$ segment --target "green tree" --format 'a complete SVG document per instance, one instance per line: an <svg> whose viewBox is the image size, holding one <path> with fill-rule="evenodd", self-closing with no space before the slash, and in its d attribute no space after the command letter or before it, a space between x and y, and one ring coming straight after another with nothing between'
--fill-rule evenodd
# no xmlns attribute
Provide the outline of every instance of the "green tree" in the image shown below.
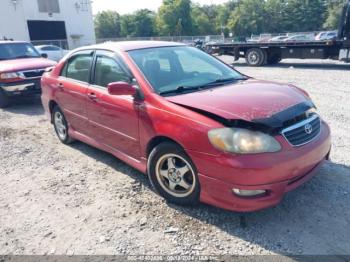
<svg viewBox="0 0 350 262"><path fill-rule="evenodd" d="M191 9L192 9L190 0L163 0L162 4L158 11L158 14L156 22L158 31L160 35L174 35L179 34L179 29L181 29L181 34L186 35L191 35L193 31L193 27L191 13Z"/></svg>
<svg viewBox="0 0 350 262"><path fill-rule="evenodd" d="M217 6L213 5L209 6L200 6L199 4L195 4L192 8L193 31L194 34L199 35L216 34L219 32L216 27L217 11Z"/></svg>
<svg viewBox="0 0 350 262"><path fill-rule="evenodd" d="M228 26L236 36L248 36L252 34L290 32L316 31L321 29L325 19L326 9L325 0L267 0L263 1L259 0L241 0L236 8L232 11L229 19L228 20Z"/></svg>
<svg viewBox="0 0 350 262"><path fill-rule="evenodd" d="M221 33L223 31L226 36L228 35L229 31L230 31L228 27L227 27L229 19L231 14L235 9L238 5L240 0L231 0L217 7L217 13L216 23L217 31Z"/></svg>
<svg viewBox="0 0 350 262"><path fill-rule="evenodd" d="M236 36L248 36L252 34L259 34L265 31L265 26L268 21L265 20L265 11L264 6L265 2L260 0L245 0L241 1L231 14L227 25L234 34Z"/></svg>
<svg viewBox="0 0 350 262"><path fill-rule="evenodd" d="M283 9L283 14L282 27L283 31L295 32L316 31L321 29L325 16L326 8L324 0L287 0Z"/></svg>
<svg viewBox="0 0 350 262"><path fill-rule="evenodd" d="M121 35L127 37L127 36L134 37L146 37L153 36L155 33L155 13L147 9L142 9L137 11L132 14L123 15L121 18Z"/></svg>
<svg viewBox="0 0 350 262"><path fill-rule="evenodd" d="M122 37L126 37L133 36L135 31L135 29L134 16L130 14L126 14L122 16L121 17L121 35Z"/></svg>
<svg viewBox="0 0 350 262"><path fill-rule="evenodd" d="M155 34L155 13L151 11L146 9L143 9L138 11L134 14L135 32L135 36L139 36L143 37L152 36Z"/></svg>
<svg viewBox="0 0 350 262"><path fill-rule="evenodd" d="M98 38L111 38L120 37L121 35L120 15L117 12L113 11L102 11L104 12L99 12L94 19L96 36Z"/></svg>
<svg viewBox="0 0 350 262"><path fill-rule="evenodd" d="M249 36L252 34L294 32L311 31L318 31L323 28L328 29L336 29L338 26L341 10L343 6L348 0L229 0L225 3L220 5L203 5L192 3L191 0L164 0L157 13L145 9L121 16L117 12L107 11L99 13L95 18L95 22L96 34L98 38L108 38L124 36L137 37L145 37L157 35L196 35L219 34L223 31L227 36L230 31L237 37L242 36Z"/></svg>
<svg viewBox="0 0 350 262"><path fill-rule="evenodd" d="M326 19L323 25L324 29L331 30L337 29L339 25L342 12L342 10L347 1L348 0L340 0L332 1L328 0L327 6L328 6L326 15Z"/></svg>
<svg viewBox="0 0 350 262"><path fill-rule="evenodd" d="M279 33L284 31L285 29L284 30L283 18L285 14L284 10L286 5L287 4L280 0L267 0L264 7L266 13L265 16L266 17L268 22L266 23L265 24L266 28L264 28L265 32L274 33Z"/></svg>

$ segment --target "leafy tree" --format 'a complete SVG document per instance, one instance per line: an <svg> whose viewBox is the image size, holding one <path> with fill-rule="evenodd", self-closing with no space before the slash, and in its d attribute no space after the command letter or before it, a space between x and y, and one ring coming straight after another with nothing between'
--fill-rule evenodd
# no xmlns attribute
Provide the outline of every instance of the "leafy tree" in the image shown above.
<svg viewBox="0 0 350 262"><path fill-rule="evenodd" d="M95 22L96 34L98 38L108 38L125 36L136 37L144 37L156 35L197 35L220 34L223 32L227 35L231 32L237 37L244 36L249 36L252 34L271 33L317 31L323 28L328 29L336 29L339 23L340 15L343 5L349 0L228 0L223 4L202 5L193 3L191 0L164 0L157 13L145 9L121 16L117 12L109 11L105 11L98 14L95 18Z"/></svg>
<svg viewBox="0 0 350 262"><path fill-rule="evenodd" d="M218 5L217 7L217 11L216 24L217 32L221 32L220 33L223 31L226 36L229 34L229 28L227 27L229 19L231 14L239 4L240 0L231 0L221 5Z"/></svg>
<svg viewBox="0 0 350 262"><path fill-rule="evenodd" d="M142 9L137 11L130 15L131 14L123 15L121 18L121 35L123 36L138 37L146 37L153 36L155 33L155 13L147 9Z"/></svg>
<svg viewBox="0 0 350 262"><path fill-rule="evenodd" d="M283 22L285 13L284 10L286 6L286 3L280 0L268 0L265 4L264 8L266 13L265 18L266 16L267 22L265 24L264 32L275 33L280 33L282 28L284 27L284 23ZM285 30L283 29L282 29L283 32Z"/></svg>
<svg viewBox="0 0 350 262"><path fill-rule="evenodd" d="M195 4L192 9L193 31L194 34L199 35L214 34L218 34L220 31L217 30L216 26L217 10L217 6L213 5L209 6L201 6L197 4Z"/></svg>
<svg viewBox="0 0 350 262"><path fill-rule="evenodd" d="M264 31L266 23L265 18L264 20L265 14L264 6L265 2L260 0L245 0L241 1L231 14L228 23L228 27L233 31L236 36L248 36L252 34L258 34Z"/></svg>
<svg viewBox="0 0 350 262"><path fill-rule="evenodd" d="M117 12L113 11L104 11L97 14L94 20L95 26L95 30L97 38L111 38L120 37L121 35L120 16Z"/></svg>
<svg viewBox="0 0 350 262"><path fill-rule="evenodd" d="M328 0L327 6L328 6L327 10L326 17L325 21L323 25L324 29L333 30L338 28L340 21L342 10L347 1L348 0L340 0L332 1Z"/></svg>
<svg viewBox="0 0 350 262"><path fill-rule="evenodd" d="M121 36L125 37L132 36L134 35L135 29L134 19L134 15L128 14L121 16Z"/></svg>
<svg viewBox="0 0 350 262"><path fill-rule="evenodd" d="M155 32L155 13L151 11L146 9L142 9L142 10L137 11L134 16L135 30L135 36L139 36L144 37L149 36L153 36Z"/></svg>
<svg viewBox="0 0 350 262"><path fill-rule="evenodd" d="M320 30L322 26L324 19L326 9L324 4L324 0L287 0L284 7L283 11L283 15L282 28L285 31L294 32L313 31Z"/></svg>
<svg viewBox="0 0 350 262"><path fill-rule="evenodd" d="M289 32L316 31L322 28L326 10L325 0L267 0L263 1L259 0L241 0L236 8L231 13L228 23L228 27L238 36L248 36L252 34L268 33Z"/></svg>
<svg viewBox="0 0 350 262"><path fill-rule="evenodd" d="M162 6L159 8L156 22L158 31L162 35L176 35L180 33L183 35L191 35L193 31L193 27L191 13L192 8L191 5L191 0L163 0Z"/></svg>

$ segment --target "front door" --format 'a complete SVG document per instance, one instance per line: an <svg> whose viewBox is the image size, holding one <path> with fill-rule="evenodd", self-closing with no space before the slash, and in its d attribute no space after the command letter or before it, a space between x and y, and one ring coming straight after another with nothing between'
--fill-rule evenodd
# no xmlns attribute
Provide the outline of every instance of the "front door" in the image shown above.
<svg viewBox="0 0 350 262"><path fill-rule="evenodd" d="M140 157L139 132L139 104L132 95L118 96L113 96L108 93L107 84L114 82L130 82L132 78L130 74L123 67L121 61L112 52L102 51L97 51L94 68L94 75L92 82L88 89L87 96L87 111L90 128L92 132L91 136L96 138L104 145L136 159Z"/></svg>

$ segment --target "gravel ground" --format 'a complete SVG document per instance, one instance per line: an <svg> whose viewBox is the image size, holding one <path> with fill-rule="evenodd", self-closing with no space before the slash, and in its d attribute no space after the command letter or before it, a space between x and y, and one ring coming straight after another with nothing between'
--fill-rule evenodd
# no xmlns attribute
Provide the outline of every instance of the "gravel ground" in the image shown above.
<svg viewBox="0 0 350 262"><path fill-rule="evenodd" d="M204 205L194 208L185 208L168 204L153 192L146 177L110 155L79 142L67 147L59 143L51 126L47 121L39 100L21 101L10 109L0 111L0 254L130 254L173 254L214 255L233 254L237 255L266 254L350 254L350 168L349 164L350 154L350 66L339 63L318 61L314 63L287 60L281 64L273 67L251 68L240 62L235 65L238 70L256 78L293 83L308 91L318 106L320 112L333 128L333 143L332 161L327 162L315 178L295 191L288 194L280 205L271 209L245 215L226 211ZM225 61L232 62L232 58L222 57Z"/></svg>

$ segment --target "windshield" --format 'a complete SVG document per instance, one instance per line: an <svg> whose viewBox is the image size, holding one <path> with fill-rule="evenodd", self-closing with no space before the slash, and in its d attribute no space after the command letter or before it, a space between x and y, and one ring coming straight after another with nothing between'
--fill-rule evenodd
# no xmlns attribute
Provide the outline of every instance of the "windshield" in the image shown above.
<svg viewBox="0 0 350 262"><path fill-rule="evenodd" d="M8 43L4 44L0 44L0 60L6 60L22 58L33 58L40 57L40 55L32 45L28 43Z"/></svg>
<svg viewBox="0 0 350 262"><path fill-rule="evenodd" d="M157 93L162 94L167 94L187 91L194 91L206 87L212 87L247 78L228 66L202 51L196 48L184 46L179 47L165 47L137 50L130 51L129 54L151 84Z"/></svg>

